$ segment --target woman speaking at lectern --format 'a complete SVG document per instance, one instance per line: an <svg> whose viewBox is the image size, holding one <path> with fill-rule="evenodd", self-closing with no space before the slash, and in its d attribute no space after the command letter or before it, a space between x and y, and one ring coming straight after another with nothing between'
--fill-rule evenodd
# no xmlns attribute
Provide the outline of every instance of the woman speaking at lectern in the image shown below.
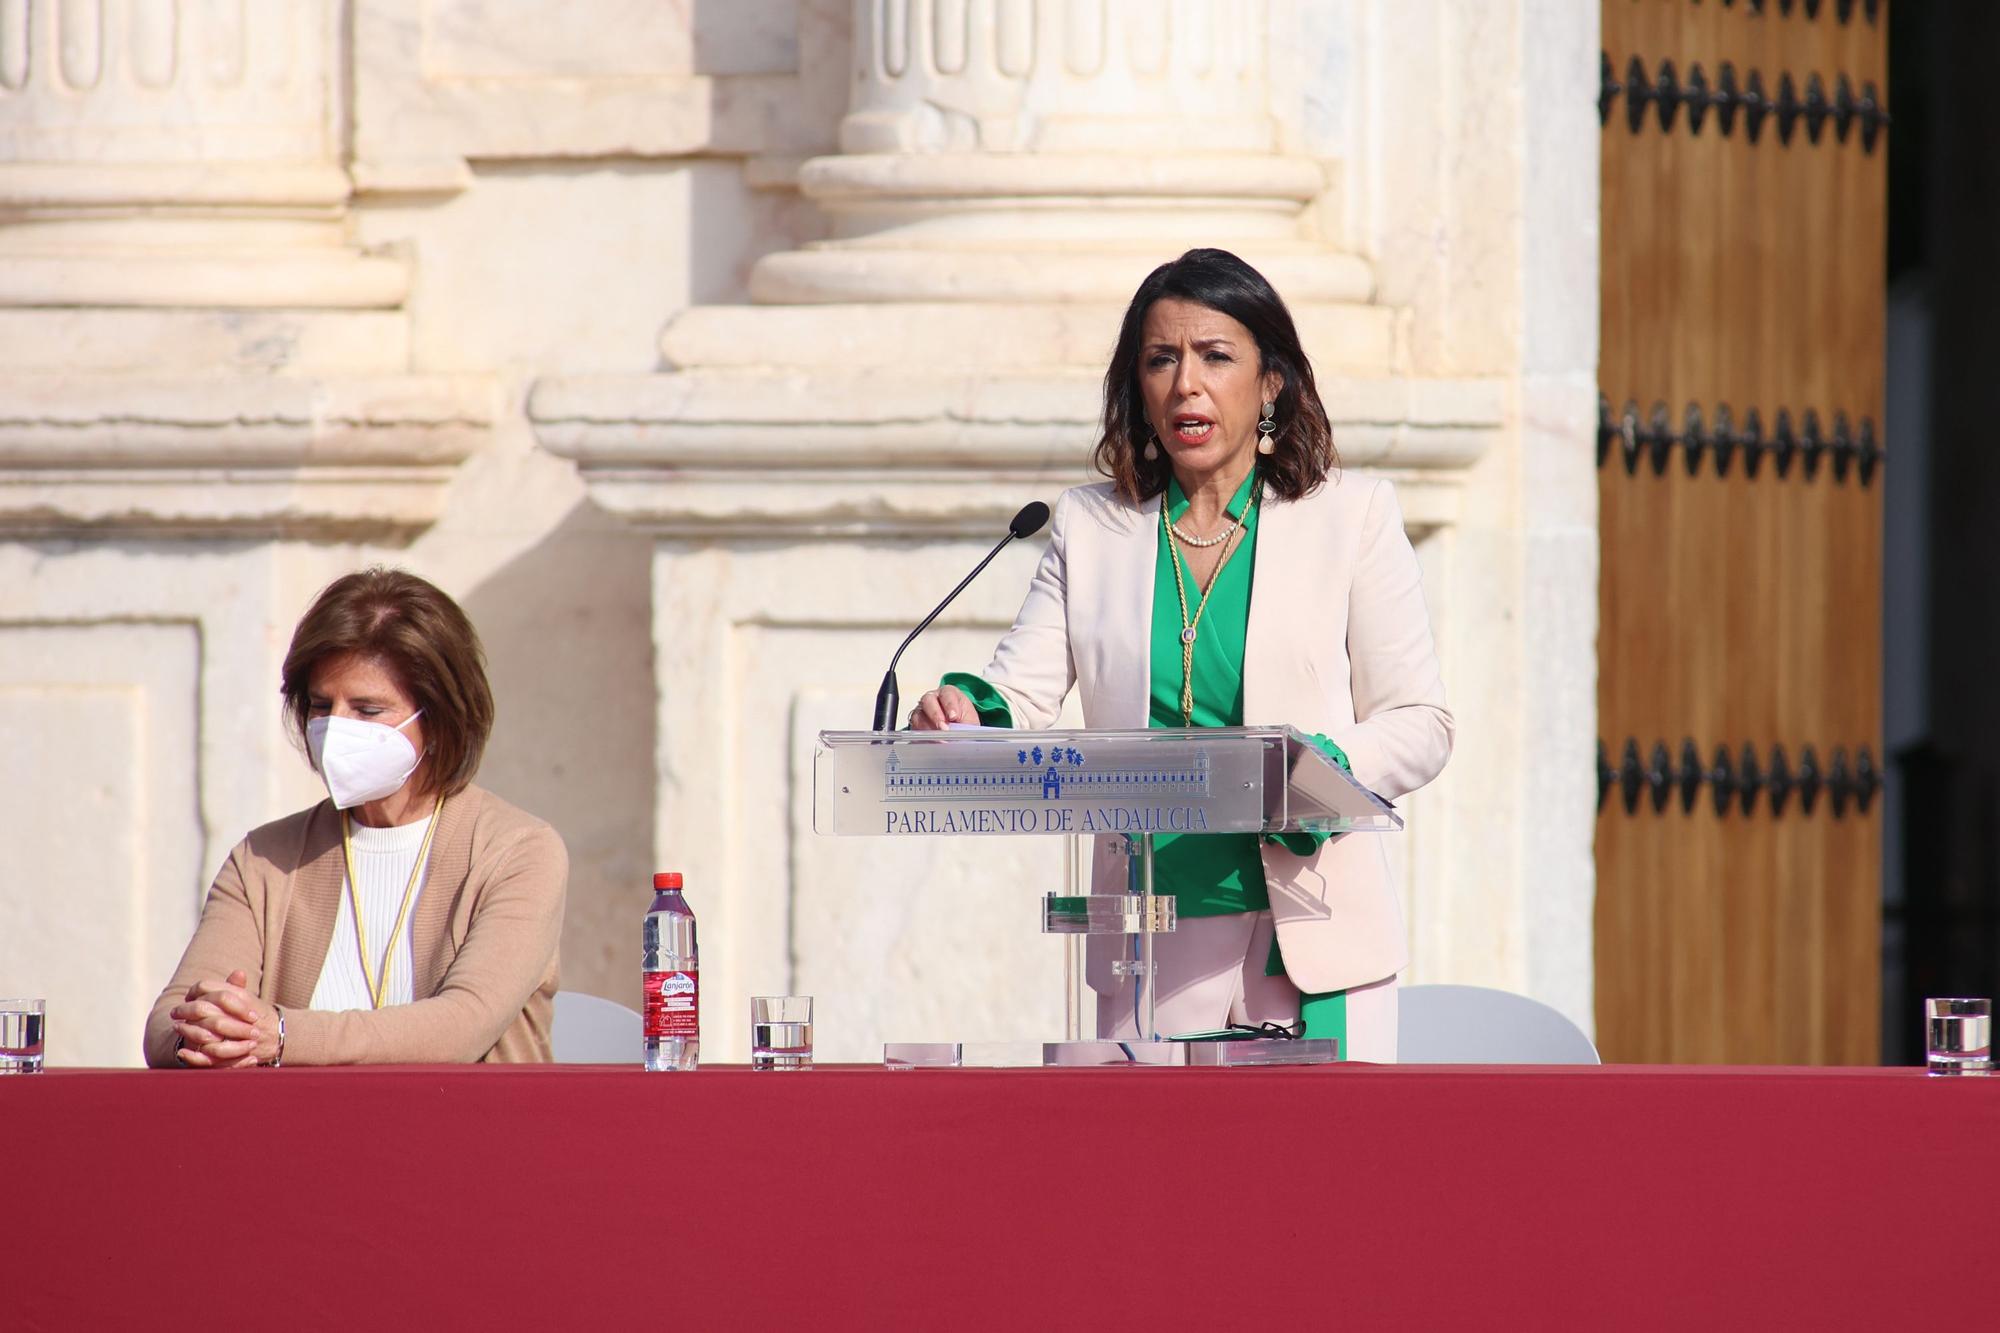
<svg viewBox="0 0 2000 1333"><path fill-rule="evenodd" d="M1321 736L1361 783L1392 801L1432 780L1447 762L1453 735L1414 554L1390 483L1339 473L1328 419L1288 310L1264 277L1230 252L1195 249L1148 275L1129 304L1104 382L1102 431L1093 460L1110 482L1069 490L1056 503L1049 545L1015 622L980 675L954 673L917 703L910 725L931 730L956 722L1047 728L1075 686L1087 727L1122 728L1288 724ZM1408 964L1404 925L1380 837L1296 834L1165 835L1156 839L1156 886L1178 899L1179 928L1156 939L1158 1030L1164 1034L1304 1019L1306 1036L1339 1038L1344 1059L1395 1060L1397 974ZM1112 976L1110 937L1093 937L1089 971L1103 1037L1136 1036L1132 981ZM1124 863L1103 839L1095 851L1094 893L1123 892Z"/></svg>
<svg viewBox="0 0 2000 1333"><path fill-rule="evenodd" d="M145 1054L149 1066L208 1068L316 1064L547 1061L568 864L561 839L549 825L471 784L495 716L477 636L459 606L431 584L405 572L377 568L345 576L322 591L296 628L281 671L286 720L328 789L328 800L253 831L231 852L211 887L193 939L146 1023Z"/></svg>

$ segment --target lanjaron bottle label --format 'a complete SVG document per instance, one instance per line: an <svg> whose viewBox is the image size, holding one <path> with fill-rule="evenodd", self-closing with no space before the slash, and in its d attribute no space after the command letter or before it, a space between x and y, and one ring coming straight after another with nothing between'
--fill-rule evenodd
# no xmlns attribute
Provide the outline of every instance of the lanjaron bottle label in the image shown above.
<svg viewBox="0 0 2000 1333"><path fill-rule="evenodd" d="M695 1038L699 1036L698 1017L698 976L694 969L646 973L644 983L644 1010L646 1038Z"/></svg>

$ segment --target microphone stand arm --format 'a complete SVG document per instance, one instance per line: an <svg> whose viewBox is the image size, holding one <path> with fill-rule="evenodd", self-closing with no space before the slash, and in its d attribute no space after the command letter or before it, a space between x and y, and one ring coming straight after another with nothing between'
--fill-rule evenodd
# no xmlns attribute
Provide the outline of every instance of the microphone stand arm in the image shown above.
<svg viewBox="0 0 2000 1333"><path fill-rule="evenodd" d="M903 653L910 645L998 555L1016 535L1010 530L928 616L913 629L897 649L886 672L875 701L873 731L886 732L896 730L896 716L900 709L899 686L895 668Z"/></svg>

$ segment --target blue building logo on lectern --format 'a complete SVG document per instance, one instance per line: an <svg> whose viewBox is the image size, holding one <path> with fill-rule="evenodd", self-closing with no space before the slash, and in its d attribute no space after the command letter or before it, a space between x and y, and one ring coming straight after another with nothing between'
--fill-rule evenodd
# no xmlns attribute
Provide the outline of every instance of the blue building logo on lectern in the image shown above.
<svg viewBox="0 0 2000 1333"><path fill-rule="evenodd" d="M1085 759L1082 753L1072 747L1053 747L1045 753L1040 745L1017 751L1017 763L1022 766L1043 767L1046 758L1046 767L1041 776L1041 793L1044 800L1052 800L1061 797L1064 780L1063 769L1065 765L1073 770L1082 768Z"/></svg>

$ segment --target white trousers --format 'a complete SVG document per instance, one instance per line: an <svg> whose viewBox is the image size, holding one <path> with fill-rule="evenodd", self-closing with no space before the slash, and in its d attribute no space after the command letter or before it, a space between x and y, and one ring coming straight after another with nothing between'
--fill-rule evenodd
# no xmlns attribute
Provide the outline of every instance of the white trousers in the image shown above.
<svg viewBox="0 0 2000 1333"><path fill-rule="evenodd" d="M1218 1029L1230 1023L1294 1023L1300 1015L1300 993L1287 976L1264 975L1274 936L1272 915L1268 911L1179 920L1175 932L1154 936L1157 1030L1164 1035ZM1340 1051L1341 1059L1393 1064L1397 1051L1397 978L1393 976L1347 990L1346 1014L1347 1038ZM1131 1040L1138 1036L1134 981L1117 977L1111 990L1099 992L1097 1029L1100 1039Z"/></svg>

